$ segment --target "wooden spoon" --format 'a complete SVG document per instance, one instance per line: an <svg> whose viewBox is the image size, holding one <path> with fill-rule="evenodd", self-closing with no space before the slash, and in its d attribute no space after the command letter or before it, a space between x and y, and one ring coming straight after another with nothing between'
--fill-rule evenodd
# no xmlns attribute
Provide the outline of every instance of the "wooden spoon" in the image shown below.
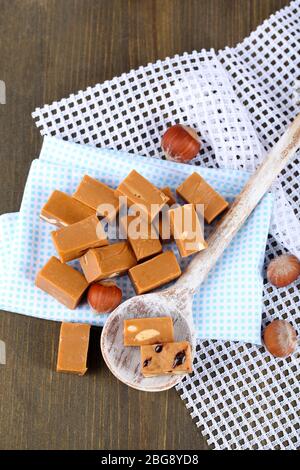
<svg viewBox="0 0 300 470"><path fill-rule="evenodd" d="M181 277L172 287L159 292L134 297L121 304L109 317L103 329L101 339L101 348L103 357L111 372L121 381L134 388L145 391L160 391L169 389L181 381L183 377L178 375L170 375L147 378L143 377L140 371L140 348L124 347L123 342L123 319L128 318L134 318L164 316L171 316L174 322L175 340L188 340L195 348L195 333L192 318L192 300L195 292L205 279L210 271L258 203L270 187L276 177L295 153L300 147L300 115L298 115L255 172L250 178L242 191L209 238L208 243L208 248L195 256Z"/></svg>

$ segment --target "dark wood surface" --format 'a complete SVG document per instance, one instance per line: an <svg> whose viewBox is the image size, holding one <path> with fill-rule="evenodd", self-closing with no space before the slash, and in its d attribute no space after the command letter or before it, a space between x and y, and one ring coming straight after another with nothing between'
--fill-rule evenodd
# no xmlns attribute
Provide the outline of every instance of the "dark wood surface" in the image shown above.
<svg viewBox="0 0 300 470"><path fill-rule="evenodd" d="M0 79L5 81L7 89L7 105L0 105L0 213L18 211L31 160L38 155L42 140L30 117L35 107L53 101L146 63L178 53L212 47L216 49L239 42L269 15L289 2L285 0L7 0L0 0ZM59 324L3 312L0 315L0 338L7 343L7 365L0 368L0 449L209 449L175 390L159 394L147 394L128 389L109 373L99 354L99 330L93 331L90 355L90 372L83 378L55 373Z"/></svg>

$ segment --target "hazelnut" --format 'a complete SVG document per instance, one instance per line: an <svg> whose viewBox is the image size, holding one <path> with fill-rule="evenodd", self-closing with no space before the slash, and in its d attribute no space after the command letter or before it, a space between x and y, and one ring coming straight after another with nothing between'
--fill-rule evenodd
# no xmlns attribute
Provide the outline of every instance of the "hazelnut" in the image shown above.
<svg viewBox="0 0 300 470"><path fill-rule="evenodd" d="M297 334L295 330L291 324L287 321L283 320L275 320L267 326L264 331L264 342L267 349L273 356L278 357L286 357L293 353L297 346Z"/></svg>
<svg viewBox="0 0 300 470"><path fill-rule="evenodd" d="M121 302L122 298L122 293L121 289L111 282L102 282L93 284L89 287L87 295L87 299L90 306L95 313L109 313L113 311Z"/></svg>

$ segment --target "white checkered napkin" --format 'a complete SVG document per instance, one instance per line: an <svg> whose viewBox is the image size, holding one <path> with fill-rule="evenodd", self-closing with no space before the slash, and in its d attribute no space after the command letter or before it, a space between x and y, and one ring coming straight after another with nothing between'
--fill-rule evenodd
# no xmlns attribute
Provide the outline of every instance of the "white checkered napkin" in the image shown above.
<svg viewBox="0 0 300 470"><path fill-rule="evenodd" d="M50 233L54 228L41 220L39 214L42 206L53 189L60 189L71 194L77 186L83 175L87 173L114 187L124 178L133 167L158 186L169 184L173 191L195 168L165 161L154 160L110 150L103 150L66 142L52 138L46 138L40 160L33 161L25 190L20 213L18 230L4 218L2 230L6 231L5 240L10 239L9 230L15 233L9 260L11 270L6 276L6 288L0 287L0 308L47 319L86 322L97 325L103 325L106 315L95 316L85 303L73 312L67 309L45 293L34 287L34 280L36 273L55 252L51 240ZM261 307L262 282L261 273L262 262L270 218L272 197L267 195L241 230L196 296L194 302L194 320L199 338L218 338L260 343ZM240 191L248 177L248 173L196 168L203 177L229 200ZM116 280L124 292L124 299L135 295L129 278L125 276ZM76 166L66 165L71 161L76 162ZM174 243L172 247L178 257ZM65 166L56 163L64 161ZM78 261L71 263L78 267ZM184 261L182 268L188 262Z"/></svg>

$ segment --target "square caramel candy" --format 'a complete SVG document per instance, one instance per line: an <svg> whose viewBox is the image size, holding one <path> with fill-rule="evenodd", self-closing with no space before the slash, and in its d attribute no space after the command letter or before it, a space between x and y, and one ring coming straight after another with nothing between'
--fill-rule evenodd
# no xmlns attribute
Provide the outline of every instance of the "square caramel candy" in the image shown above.
<svg viewBox="0 0 300 470"><path fill-rule="evenodd" d="M113 189L99 181L85 174L78 187L72 197L88 206L95 211L96 211L99 216L105 217L109 220L113 220L118 212L119 208L119 202L117 197L115 197Z"/></svg>
<svg viewBox="0 0 300 470"><path fill-rule="evenodd" d="M70 266L66 264L61 263L61 261L55 257L51 257L44 267L39 271L36 277L35 284L36 286L50 295L70 309L75 309L88 286L87 282L83 275Z"/></svg>
<svg viewBox="0 0 300 470"><path fill-rule="evenodd" d="M65 193L57 190L53 191L53 192L41 211L40 217L44 220L59 227L65 227L80 221L92 215L95 215L95 211L86 205L78 201L72 197Z"/></svg>
<svg viewBox="0 0 300 470"><path fill-rule="evenodd" d="M161 209L170 199L164 193L136 171L132 170L126 178L121 183L115 191L115 196L122 196L127 198L130 205L134 204L138 205L140 209L149 220L151 222Z"/></svg>
<svg viewBox="0 0 300 470"><path fill-rule="evenodd" d="M141 217L137 217L128 215L121 218L120 223L122 229L128 240L137 260L138 261L143 260L150 257L162 252L162 246L159 239L158 234L154 226L147 221L146 218Z"/></svg>
<svg viewBox="0 0 300 470"><path fill-rule="evenodd" d="M176 204L175 198L170 188L169 187L165 187L160 189L169 199L167 203L158 214L157 214L153 223L160 237L162 242L170 242L172 238L170 227L169 215L168 214L169 207L170 207Z"/></svg>
<svg viewBox="0 0 300 470"><path fill-rule="evenodd" d="M171 229L170 226L169 207L168 205L163 207L161 211L159 212L155 218L152 223L158 233L162 243L167 243L171 241L172 239Z"/></svg>
<svg viewBox="0 0 300 470"><path fill-rule="evenodd" d="M171 317L150 317L146 318L136 318L124 320L124 346L136 346L170 342L174 342L174 335L173 322Z"/></svg>
<svg viewBox="0 0 300 470"><path fill-rule="evenodd" d="M86 279L89 283L100 280L110 278L126 273L131 268L137 264L137 261L131 248L127 242L119 242L107 246L88 250L87 253L80 258L80 264Z"/></svg>
<svg viewBox="0 0 300 470"><path fill-rule="evenodd" d="M142 294L148 292L169 282L178 278L181 274L181 270L175 255L172 251L167 251L159 255L130 269L129 274L137 294Z"/></svg>
<svg viewBox="0 0 300 470"><path fill-rule="evenodd" d="M187 202L195 205L200 204L204 204L204 217L207 223L211 224L210 223L220 214L228 207L228 202L209 185L198 173L194 172L176 189L177 193Z"/></svg>
<svg viewBox="0 0 300 470"><path fill-rule="evenodd" d="M62 372L76 374L81 376L84 375L87 370L87 357L89 344L90 330L90 325L84 324L63 322L61 325L59 343L57 363L57 372Z"/></svg>
<svg viewBox="0 0 300 470"><path fill-rule="evenodd" d="M171 232L174 238L181 256L182 257L186 257L207 248L207 244L203 237L203 233L197 213L193 204L187 204L170 210L169 209L170 224Z"/></svg>
<svg viewBox="0 0 300 470"><path fill-rule="evenodd" d="M185 341L175 342L162 344L146 345L141 345L141 356L142 374L146 377L150 377L168 374L187 374L192 372L192 364L191 347L189 343Z"/></svg>
<svg viewBox="0 0 300 470"><path fill-rule="evenodd" d="M53 243L61 261L66 262L80 257L89 249L106 245L108 245L107 238L101 223L96 215L93 215L76 223L58 230L51 233Z"/></svg>

